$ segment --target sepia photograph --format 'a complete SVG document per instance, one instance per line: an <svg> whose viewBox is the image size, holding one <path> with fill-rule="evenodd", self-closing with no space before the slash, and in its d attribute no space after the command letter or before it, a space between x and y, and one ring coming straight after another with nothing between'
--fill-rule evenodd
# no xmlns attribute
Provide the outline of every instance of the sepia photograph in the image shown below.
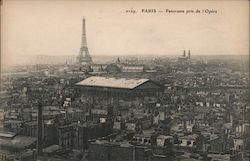
<svg viewBox="0 0 250 161"><path fill-rule="evenodd" d="M1 0L0 50L0 161L250 161L250 127L249 28L249 0L175 0L128 0Z"/></svg>

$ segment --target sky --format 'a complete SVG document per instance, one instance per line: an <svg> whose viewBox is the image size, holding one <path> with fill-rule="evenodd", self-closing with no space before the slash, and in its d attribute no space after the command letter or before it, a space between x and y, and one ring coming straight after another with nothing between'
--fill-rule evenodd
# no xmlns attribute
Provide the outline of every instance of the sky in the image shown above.
<svg viewBox="0 0 250 161"><path fill-rule="evenodd" d="M3 0L1 8L1 58L2 63L10 62L14 63L24 58L35 55L68 56L77 56L79 52L81 41L82 18L85 17L86 21L86 31L88 48L92 56L103 55L173 55L181 55L184 50L191 50L192 55L245 55L249 54L249 2L247 1L110 1L50 0ZM217 11L217 13L193 13L189 14L177 13L166 13L165 9L174 10L201 10L205 9ZM150 13L142 13L142 9L152 9L161 10L164 12ZM126 10L135 9L137 13L127 13Z"/></svg>

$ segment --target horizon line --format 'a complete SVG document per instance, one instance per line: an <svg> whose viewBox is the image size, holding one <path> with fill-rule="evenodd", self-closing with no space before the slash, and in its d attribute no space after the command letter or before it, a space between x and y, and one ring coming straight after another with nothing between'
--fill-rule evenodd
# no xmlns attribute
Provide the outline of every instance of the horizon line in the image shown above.
<svg viewBox="0 0 250 161"><path fill-rule="evenodd" d="M99 54L91 55L91 57L100 56L122 56L120 57L127 56L182 56L182 53L178 54L165 54L167 55L161 54L139 54L141 55L135 54L126 54L122 55L116 54L105 55ZM217 55L213 54L192 54L191 52L191 56L227 56L225 55L230 56L249 56L250 54L215 54ZM28 57L32 56L36 57L37 56L45 56L60 57L60 56L63 57L67 56L68 57L77 57L77 53L76 55L51 55L43 54L39 54L37 55L21 55L24 56L30 56Z"/></svg>

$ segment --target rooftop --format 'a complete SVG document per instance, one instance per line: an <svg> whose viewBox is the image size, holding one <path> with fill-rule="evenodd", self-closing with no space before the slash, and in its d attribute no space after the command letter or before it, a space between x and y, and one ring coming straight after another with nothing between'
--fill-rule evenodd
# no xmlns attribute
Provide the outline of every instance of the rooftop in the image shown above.
<svg viewBox="0 0 250 161"><path fill-rule="evenodd" d="M0 141L0 146L3 147L11 147L17 149L24 149L34 143L35 143L37 139L34 137L24 136L18 135L19 136L15 136L13 139L9 139L1 138Z"/></svg>
<svg viewBox="0 0 250 161"><path fill-rule="evenodd" d="M49 146L43 149L43 152L48 153L52 153L63 149L61 146L57 145L52 145L50 146Z"/></svg>
<svg viewBox="0 0 250 161"><path fill-rule="evenodd" d="M15 136L16 134L17 133L3 131L0 131L0 137L11 138Z"/></svg>
<svg viewBox="0 0 250 161"><path fill-rule="evenodd" d="M193 135L189 135L181 137L180 138L180 139L191 140L196 140L198 136L197 134L191 134Z"/></svg>
<svg viewBox="0 0 250 161"><path fill-rule="evenodd" d="M128 78L123 78L107 77L103 77L94 76L87 78L80 82L75 85L86 86L104 87L113 88L118 88L129 89L133 89L138 86L144 83L149 81L149 79L138 79L132 78L134 79Z"/></svg>
<svg viewBox="0 0 250 161"><path fill-rule="evenodd" d="M173 136L170 136L160 135L156 138L161 139L173 139Z"/></svg>

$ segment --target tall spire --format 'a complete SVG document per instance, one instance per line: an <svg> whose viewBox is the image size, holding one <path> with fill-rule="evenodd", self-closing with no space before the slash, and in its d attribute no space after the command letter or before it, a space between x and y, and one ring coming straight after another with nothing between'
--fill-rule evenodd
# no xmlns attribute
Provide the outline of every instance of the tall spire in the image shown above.
<svg viewBox="0 0 250 161"><path fill-rule="evenodd" d="M82 23L82 36L81 47L87 47L86 33L85 24L85 19L83 16Z"/></svg>
<svg viewBox="0 0 250 161"><path fill-rule="evenodd" d="M92 59L89 53L87 45L86 34L85 22L85 18L83 16L82 23L82 37L80 50L79 54L77 58L77 61L79 65L88 65L93 63L92 60Z"/></svg>
<svg viewBox="0 0 250 161"><path fill-rule="evenodd" d="M190 60L191 56L191 53L189 49L188 53L188 57Z"/></svg>

